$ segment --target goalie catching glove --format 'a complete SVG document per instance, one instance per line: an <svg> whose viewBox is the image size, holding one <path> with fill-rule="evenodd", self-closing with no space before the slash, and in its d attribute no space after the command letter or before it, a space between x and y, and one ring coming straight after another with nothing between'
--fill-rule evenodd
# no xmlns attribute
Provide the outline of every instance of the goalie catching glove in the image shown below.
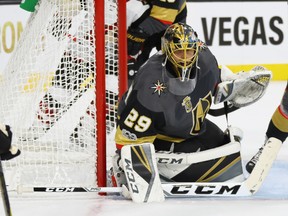
<svg viewBox="0 0 288 216"><path fill-rule="evenodd" d="M243 107L251 104L255 102L261 98L264 94L269 83L272 77L272 72L261 66L255 66L251 71L247 72L240 72L234 75L227 67L223 67L221 71L221 78L223 82L219 83L217 87L214 99L214 103L217 104L222 102L229 101L233 106L238 107Z"/></svg>
<svg viewBox="0 0 288 216"><path fill-rule="evenodd" d="M1 160L9 160L21 154L20 150L17 147L13 146L11 146L12 137L12 133L9 126L8 125L4 125L0 123L0 154Z"/></svg>

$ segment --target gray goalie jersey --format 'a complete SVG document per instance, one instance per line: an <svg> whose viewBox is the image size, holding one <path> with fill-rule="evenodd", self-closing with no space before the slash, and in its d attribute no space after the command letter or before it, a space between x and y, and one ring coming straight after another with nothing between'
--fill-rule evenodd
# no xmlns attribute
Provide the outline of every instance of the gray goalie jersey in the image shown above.
<svg viewBox="0 0 288 216"><path fill-rule="evenodd" d="M183 82L170 75L172 74L168 67L162 65L165 56L160 52L151 57L140 69L133 83L123 97L119 104L118 110L117 129L115 138L117 149L126 144L138 144L147 142L153 143L156 138L174 142L182 142L182 141L198 135L205 131L205 119L211 105L213 95L216 87L220 80L220 71L216 60L208 48L199 50L198 62L192 68L193 79Z"/></svg>

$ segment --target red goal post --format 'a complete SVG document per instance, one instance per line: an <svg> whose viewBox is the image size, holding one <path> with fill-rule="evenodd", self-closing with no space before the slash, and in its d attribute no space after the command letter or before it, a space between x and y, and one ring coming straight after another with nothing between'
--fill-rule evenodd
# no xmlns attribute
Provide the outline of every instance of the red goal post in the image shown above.
<svg viewBox="0 0 288 216"><path fill-rule="evenodd" d="M63 187L72 186L81 186L85 187L106 186L106 176L110 157L108 149L114 150L114 133L116 125L117 100L127 90L126 37L126 0L39 0L35 11L30 16L17 46L5 68L0 80L1 101L0 108L0 121L11 126L13 133L13 145L18 146L22 153L19 157L3 163L4 169L9 190L14 190L20 187L31 186Z"/></svg>
<svg viewBox="0 0 288 216"><path fill-rule="evenodd" d="M99 76L98 82L96 86L96 91L104 93L97 101L97 110L100 110L97 114L98 120L105 123L105 109L106 105L105 100L101 99L105 97L105 79L104 73L100 72L105 70L105 55L97 55L97 53L105 53L105 31L109 31L109 25L105 25L105 0L99 0L95 2L95 11L97 15L95 20L96 50L97 48L96 57L96 69ZM126 90L128 85L127 80L128 75L127 72L127 48L126 25L126 0L114 0L117 2L118 14L117 26L118 32L118 47L119 81L119 97L121 97ZM97 163L99 168L97 168L98 182L98 186L106 186L106 169L102 169L106 166L106 126L102 124L97 127L97 133L98 153Z"/></svg>

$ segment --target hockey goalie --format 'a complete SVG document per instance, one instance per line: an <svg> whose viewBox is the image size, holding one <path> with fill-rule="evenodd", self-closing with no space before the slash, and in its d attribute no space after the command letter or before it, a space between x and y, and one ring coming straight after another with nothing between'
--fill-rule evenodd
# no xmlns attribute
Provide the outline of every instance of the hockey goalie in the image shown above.
<svg viewBox="0 0 288 216"><path fill-rule="evenodd" d="M261 66L253 67L251 71L235 73L224 67L220 70L216 59L207 46L198 38L197 34L188 24L176 23L169 27L162 38L162 50L151 57L140 69L132 84L119 103L117 129L115 137L117 152L113 160L113 175L116 185L123 187L123 195L137 202L164 201L164 194L160 184L164 182L224 182L228 181L239 182L243 181L244 177L241 164L240 143L243 135L240 129L230 126L224 131L206 117L212 104L227 103L233 107L239 108L252 104L262 97L271 79L271 72Z"/></svg>

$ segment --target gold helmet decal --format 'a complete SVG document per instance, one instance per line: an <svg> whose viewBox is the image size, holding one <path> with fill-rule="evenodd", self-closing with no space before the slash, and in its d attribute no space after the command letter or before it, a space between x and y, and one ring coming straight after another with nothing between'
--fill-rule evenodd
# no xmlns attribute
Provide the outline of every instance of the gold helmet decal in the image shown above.
<svg viewBox="0 0 288 216"><path fill-rule="evenodd" d="M162 38L162 51L166 56L168 60L172 63L175 69L176 74L180 79L182 81L189 79L190 75L191 68L196 61L198 56L199 49L201 42L198 38L196 33L190 26L183 23L176 23L167 28L165 33Z"/></svg>

